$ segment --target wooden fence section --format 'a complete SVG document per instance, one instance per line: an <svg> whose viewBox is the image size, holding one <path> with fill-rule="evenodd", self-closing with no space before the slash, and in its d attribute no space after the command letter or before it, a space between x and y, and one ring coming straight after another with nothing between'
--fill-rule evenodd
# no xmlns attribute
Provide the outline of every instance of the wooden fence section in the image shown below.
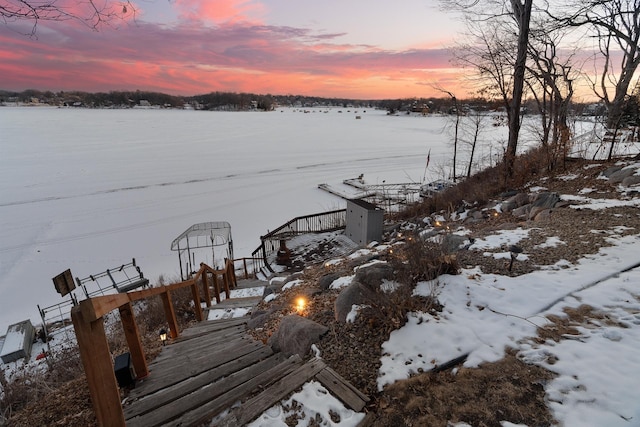
<svg viewBox="0 0 640 427"><path fill-rule="evenodd" d="M287 358L280 353L274 354L271 348L245 334L245 318L221 321L204 322L186 331L184 335L169 346L165 347L159 357L149 366L153 375L133 390L124 412L127 426L143 427L199 425L217 417L215 425L238 427L247 424L308 381L315 378L350 408L360 412L369 399L361 393L318 359L303 363L297 355ZM231 406L235 407L231 412L225 413Z"/></svg>
<svg viewBox="0 0 640 427"><path fill-rule="evenodd" d="M200 282L207 306L212 305L208 281L211 277L216 300L220 301L221 284L228 299L230 295L230 288L237 285L232 261L227 261L225 270L215 270L204 264L193 278L183 282L134 292L101 296L84 300L72 309L71 314L80 353L97 419L101 426L124 426L125 422L117 383L104 327L104 316L115 309L119 310L122 323L133 366L138 378L145 378L149 373L132 306L132 302L159 295L162 299L166 318L173 340L179 337L178 325L171 298L171 292L188 286L192 293L196 318L202 322L203 314L200 303ZM222 284L217 281L221 276Z"/></svg>

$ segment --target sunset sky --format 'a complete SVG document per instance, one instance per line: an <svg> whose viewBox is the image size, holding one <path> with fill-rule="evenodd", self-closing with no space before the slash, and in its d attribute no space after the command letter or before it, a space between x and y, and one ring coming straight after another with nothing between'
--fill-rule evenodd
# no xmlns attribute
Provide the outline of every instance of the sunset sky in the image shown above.
<svg viewBox="0 0 640 427"><path fill-rule="evenodd" d="M363 0L298 0L141 0L135 4L136 19L115 20L95 31L75 21L38 22L36 37L29 37L34 22L24 21L0 24L0 89L20 91L26 89L60 91L77 90L93 92L119 90L148 90L180 95L190 95L221 91L307 95L369 99L440 96L432 87L436 85L461 95L466 94L460 71L452 66L448 49L462 27L454 15L438 10L437 1L413 0L390 2Z"/></svg>

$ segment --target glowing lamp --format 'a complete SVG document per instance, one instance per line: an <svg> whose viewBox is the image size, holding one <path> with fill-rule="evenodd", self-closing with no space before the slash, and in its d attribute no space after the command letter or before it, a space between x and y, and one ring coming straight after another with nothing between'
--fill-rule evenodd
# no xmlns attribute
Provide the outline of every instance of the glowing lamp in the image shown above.
<svg viewBox="0 0 640 427"><path fill-rule="evenodd" d="M297 313L302 313L305 309L307 305L307 304L306 300L302 297L300 297L296 299L295 309L296 308Z"/></svg>
<svg viewBox="0 0 640 427"><path fill-rule="evenodd" d="M161 341L163 346L166 345L167 337L167 332L164 328L160 330L159 335Z"/></svg>

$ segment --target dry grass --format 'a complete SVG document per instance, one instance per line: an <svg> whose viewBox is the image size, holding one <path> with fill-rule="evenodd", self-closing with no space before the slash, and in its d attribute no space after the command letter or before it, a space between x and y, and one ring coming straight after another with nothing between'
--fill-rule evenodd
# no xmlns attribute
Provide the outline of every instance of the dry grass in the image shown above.
<svg viewBox="0 0 640 427"><path fill-rule="evenodd" d="M475 369L461 368L454 374L450 371L420 375L394 384L387 388L381 399L376 420L370 425L377 426L447 426L451 423L465 422L474 426L501 426L501 420L531 426L547 426L555 424L545 404L544 384L552 378L552 373L542 368L526 364L517 359L513 351L509 351L503 360L493 363L486 363Z"/></svg>
<svg viewBox="0 0 640 427"><path fill-rule="evenodd" d="M406 220L429 215L435 212L453 212L459 207L465 204L472 206L480 206L486 204L490 199L503 192L521 188L530 181L543 175L550 175L564 171L565 163L557 163L555 168L549 168L547 149L533 149L517 158L514 175L507 179L505 175L504 166L500 165L488 168L458 183L454 186L428 199L410 206L394 216L399 220Z"/></svg>

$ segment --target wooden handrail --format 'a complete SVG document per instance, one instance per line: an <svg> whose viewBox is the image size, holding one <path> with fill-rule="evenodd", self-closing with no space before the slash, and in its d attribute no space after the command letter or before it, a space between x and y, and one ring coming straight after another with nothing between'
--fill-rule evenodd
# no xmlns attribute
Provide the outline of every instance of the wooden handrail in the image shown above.
<svg viewBox="0 0 640 427"><path fill-rule="evenodd" d="M191 279L178 283L126 293L101 296L84 300L72 308L71 315L96 417L100 426L124 426L125 422L112 360L104 327L104 316L118 308L134 370L139 379L150 375L132 307L133 302L159 295L162 299L166 319L169 326L171 337L175 339L180 335L170 292L187 287L191 288L196 319L201 322L203 319L198 282L202 282L204 294L207 305L211 305L208 280L208 275L212 273L216 300L220 303L220 290L217 280L218 275L222 277L227 298L230 298L230 287L236 287L236 280L233 262L227 259L224 270L216 270L203 263L198 271Z"/></svg>

